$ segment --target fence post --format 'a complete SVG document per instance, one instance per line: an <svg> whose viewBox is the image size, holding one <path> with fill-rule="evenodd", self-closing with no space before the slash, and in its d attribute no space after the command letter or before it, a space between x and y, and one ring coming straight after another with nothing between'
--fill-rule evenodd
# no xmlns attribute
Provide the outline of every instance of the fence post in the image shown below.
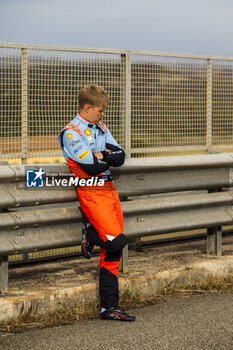
<svg viewBox="0 0 233 350"><path fill-rule="evenodd" d="M1 294L6 294L8 291L8 256L0 256L0 288Z"/></svg>
<svg viewBox="0 0 233 350"><path fill-rule="evenodd" d="M206 139L206 143L207 151L209 151L211 149L212 145L212 59L207 59L207 106L206 104L207 112L207 124Z"/></svg>
<svg viewBox="0 0 233 350"><path fill-rule="evenodd" d="M21 113L22 117L21 132L22 158L22 164L27 164L28 156L28 55L28 49L22 47L21 52L21 80L22 100Z"/></svg>
<svg viewBox="0 0 233 350"><path fill-rule="evenodd" d="M130 51L126 51L126 53L125 54L121 54L121 65L123 81L124 86L123 87L123 99L122 97L124 107L125 125L125 148L126 158L130 158L131 156L131 55Z"/></svg>

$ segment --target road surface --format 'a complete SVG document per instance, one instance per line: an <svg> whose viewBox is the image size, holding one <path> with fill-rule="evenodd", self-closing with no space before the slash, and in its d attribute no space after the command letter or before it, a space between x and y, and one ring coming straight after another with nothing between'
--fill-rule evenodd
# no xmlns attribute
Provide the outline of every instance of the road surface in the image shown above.
<svg viewBox="0 0 233 350"><path fill-rule="evenodd" d="M87 321L78 322L72 325L63 326L40 329L33 329L16 334L0 334L0 350L96 350L122 350L126 349L165 350L226 350L233 350L233 292L220 294L207 294L197 295L186 298L170 298L165 302L135 310L129 312L137 317L136 322L128 323L113 321L102 321L98 319Z"/></svg>

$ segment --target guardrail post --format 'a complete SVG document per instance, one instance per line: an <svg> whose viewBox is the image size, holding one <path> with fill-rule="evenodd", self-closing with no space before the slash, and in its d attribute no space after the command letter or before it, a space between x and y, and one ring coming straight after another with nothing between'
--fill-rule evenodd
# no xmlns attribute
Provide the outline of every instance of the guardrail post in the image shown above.
<svg viewBox="0 0 233 350"><path fill-rule="evenodd" d="M1 294L6 294L8 291L8 256L0 256L0 288Z"/></svg>
<svg viewBox="0 0 233 350"><path fill-rule="evenodd" d="M222 232L221 227L217 227L215 228L209 228L207 231L207 254L214 254L218 256L221 256L222 252L222 243L221 245L222 239Z"/></svg>
<svg viewBox="0 0 233 350"><path fill-rule="evenodd" d="M128 245L127 245L123 248L122 252L121 263L120 261L119 271L120 271L124 273L128 273Z"/></svg>
<svg viewBox="0 0 233 350"><path fill-rule="evenodd" d="M207 112L207 126L206 137L206 144L207 150L208 152L211 148L212 144L212 59L207 59L207 106L206 104Z"/></svg>
<svg viewBox="0 0 233 350"><path fill-rule="evenodd" d="M125 127L125 150L126 158L130 158L131 156L131 55L130 51L126 51L126 53L125 54L121 54L121 66L122 76L124 84L123 91L123 96L122 100L124 101L123 105L124 105Z"/></svg>
<svg viewBox="0 0 233 350"><path fill-rule="evenodd" d="M222 231L221 226L217 226L219 227L209 228L207 230L207 254L214 254L218 256L221 256L222 252ZM219 190L208 190L208 193L212 193L221 192L221 189L217 189Z"/></svg>
<svg viewBox="0 0 233 350"><path fill-rule="evenodd" d="M22 117L21 132L22 158L22 162L23 164L27 164L28 152L28 101L28 61L27 57L28 53L28 49L22 47L21 52L21 80L22 98L21 113Z"/></svg>

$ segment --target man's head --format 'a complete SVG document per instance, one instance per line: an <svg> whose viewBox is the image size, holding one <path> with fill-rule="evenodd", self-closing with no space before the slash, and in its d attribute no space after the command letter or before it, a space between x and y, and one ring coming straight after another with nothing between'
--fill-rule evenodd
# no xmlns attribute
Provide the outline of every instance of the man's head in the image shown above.
<svg viewBox="0 0 233 350"><path fill-rule="evenodd" d="M109 97L106 92L103 88L97 85L88 85L82 89L78 96L78 100L79 110L80 115L89 121L93 123L98 123L102 118L104 114L104 111L106 107L109 103Z"/></svg>

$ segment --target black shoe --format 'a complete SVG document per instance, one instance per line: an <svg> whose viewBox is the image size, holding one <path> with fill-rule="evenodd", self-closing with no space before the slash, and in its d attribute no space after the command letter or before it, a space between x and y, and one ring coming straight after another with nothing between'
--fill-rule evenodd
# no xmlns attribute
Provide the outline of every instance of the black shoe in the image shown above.
<svg viewBox="0 0 233 350"><path fill-rule="evenodd" d="M100 314L100 319L105 320L113 320L129 322L131 321L135 321L136 318L133 316L131 316L122 311L121 309L117 307L117 308L112 307L101 313Z"/></svg>
<svg viewBox="0 0 233 350"><path fill-rule="evenodd" d="M82 238L81 247L83 256L87 259L90 259L91 255L94 245L94 244L89 241L87 235L87 224L85 224L82 230Z"/></svg>

